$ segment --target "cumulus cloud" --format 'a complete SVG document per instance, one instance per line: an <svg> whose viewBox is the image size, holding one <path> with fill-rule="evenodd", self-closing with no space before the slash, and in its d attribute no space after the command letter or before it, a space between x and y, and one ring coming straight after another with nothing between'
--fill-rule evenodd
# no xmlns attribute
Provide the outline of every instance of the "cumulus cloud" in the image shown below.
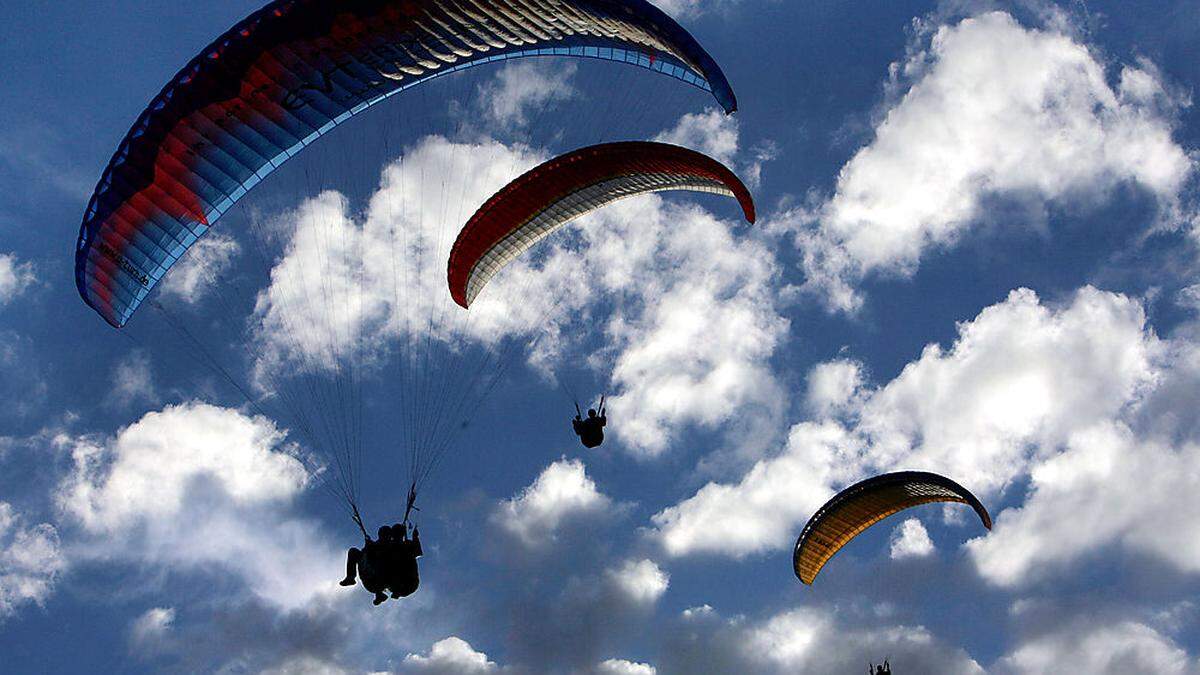
<svg viewBox="0 0 1200 675"><path fill-rule="evenodd" d="M445 286L445 266L456 225L497 189L542 157L528 148L485 141L464 144L430 136L409 150L404 159L385 169L382 185L358 220L341 194L325 192L279 220L288 235L286 248L256 304L257 334L264 351L257 368L264 386L270 388L272 377L298 365L312 371L331 370L352 355L366 361L385 352L390 341L433 341L459 353L473 344L490 350L507 338L538 339L529 360L543 370L567 357L578 320L602 324L606 347L592 354L591 365L612 364L610 409L624 421L615 434L631 451L647 457L665 452L678 428L689 423L712 429L730 422L749 424L778 414L780 395L767 363L789 328L777 309L772 283L778 272L770 246L703 210L652 195L623 201L580 219L579 227L515 261L493 279L467 313L452 305ZM423 190L424 175L446 177L442 190ZM446 205L445 195L456 195L457 207Z"/></svg>
<svg viewBox="0 0 1200 675"><path fill-rule="evenodd" d="M997 673L1027 674L1057 672L1065 667L1080 672L1107 674L1141 673L1174 674L1195 673L1198 665L1176 642L1147 625L1130 620L1108 625L1074 625L1052 633L1039 636L1020 645L1012 652L1000 660L995 669Z"/></svg>
<svg viewBox="0 0 1200 675"><path fill-rule="evenodd" d="M1031 456L1048 457L1076 433L1119 414L1158 379L1155 364L1162 345L1147 325L1143 306L1133 298L1088 287L1077 292L1067 305L1056 308L1042 303L1034 292L1024 289L1013 291L1004 302L984 309L971 321L959 325L958 338L950 350L929 344L918 358L864 404L859 428L872 439L873 460L884 467L904 463L943 472L978 494L992 494L1027 471Z"/></svg>
<svg viewBox="0 0 1200 675"><path fill-rule="evenodd" d="M752 189L760 184L763 165L775 157L777 149L770 142L757 147L750 153L751 157L743 162L740 156L740 125L739 118L727 115L721 110L710 108L702 113L687 113L680 118L674 127L658 134L654 140L690 148L710 156L724 164L732 170Z"/></svg>
<svg viewBox="0 0 1200 675"><path fill-rule="evenodd" d="M523 170L532 166L540 156L521 146L509 147L494 141L459 144L437 136L426 138L407 152L403 160L385 167L380 188L371 198L361 222L355 218L344 195L327 190L277 219L275 227L283 232L287 242L284 254L270 272L270 285L259 294L255 308L258 336L264 347L258 366L260 373L274 372L298 364L316 372L332 370L349 357L379 354L390 339L425 340L428 335L441 342L463 338L491 345L510 335L525 333L552 308L557 294L539 286L521 288L523 296L507 288L501 279L492 283L500 290L472 305L470 320L450 301L445 279L445 266L456 229L479 204ZM436 176L453 184L440 189L426 189L425 176ZM447 211L446 195L457 195L457 215Z"/></svg>
<svg viewBox="0 0 1200 675"><path fill-rule="evenodd" d="M1151 441L1139 441L1127 426L1115 422L1097 425L1074 435L1063 452L1032 468L1029 494L1022 505L999 514L993 536L971 541L967 546L981 574L991 582L1008 587L1044 576L1088 554L1112 545L1153 556L1182 571L1194 574L1200 572L1200 527L1188 515L1200 506L1200 446L1194 443L1174 447Z"/></svg>
<svg viewBox="0 0 1200 675"><path fill-rule="evenodd" d="M56 499L63 516L81 529L82 538L72 550L82 559L165 565L172 571L209 570L232 573L259 596L286 608L302 605L317 593L334 588L327 572L340 566L339 556L318 538L318 527L290 516L287 506L309 486L311 477L275 425L265 418L247 416L238 411L192 401L147 414L112 438L59 436L55 442L70 453L74 467L57 488Z"/></svg>
<svg viewBox="0 0 1200 675"><path fill-rule="evenodd" d="M239 586L231 595L227 584L201 584L202 595L179 606L153 652L135 651L139 657L150 657L150 664L183 672L262 673L294 674L299 673L354 673L377 672L382 665L394 663L416 645L430 644L433 634L445 634L436 616L429 616L429 588L423 586L421 592L402 603L390 602L382 607L372 607L369 593L344 588L333 594L311 595L306 602L291 608L280 607L278 603L245 593ZM157 612L143 615L163 619Z"/></svg>
<svg viewBox="0 0 1200 675"><path fill-rule="evenodd" d="M654 515L655 535L668 555L679 556L697 553L719 553L740 557L764 551L784 548L794 540L798 524L803 522L833 494L832 484L848 481L857 473L863 448L861 440L836 423L818 423L803 423L792 428L785 451L779 456L757 462L737 484L709 483L687 499Z"/></svg>
<svg viewBox="0 0 1200 675"><path fill-rule="evenodd" d="M863 378L862 365L858 362L846 360L838 360L818 364L809 372L805 401L809 410L817 417L827 417L855 408L855 396L860 392Z"/></svg>
<svg viewBox="0 0 1200 675"><path fill-rule="evenodd" d="M1065 307L1046 307L1031 290L1015 290L1004 302L986 308L972 320L959 325L959 336L950 349L931 344L890 383L862 394L850 426L831 420L795 424L783 452L755 464L737 483L710 483L687 499L653 516L657 536L668 553L719 552L740 556L788 546L798 526L839 487L874 473L905 468L929 470L946 474L986 499L1029 472L1034 464L1051 457L1076 434L1119 415L1160 378L1154 364L1162 350L1158 338L1146 326L1142 305L1126 296L1084 288Z"/></svg>
<svg viewBox="0 0 1200 675"><path fill-rule="evenodd" d="M1200 366L1194 345L1184 337L1163 340L1148 327L1142 304L1126 296L1085 287L1060 306L1045 305L1029 290L1019 290L960 325L952 346L930 345L893 380L874 389L860 388L845 420L817 420L794 425L784 450L755 464L738 482L705 484L697 493L653 516L654 536L670 556L716 552L737 557L788 547L800 526L836 489L868 475L898 469L925 469L947 474L993 505L1013 485L1023 486L1015 505L996 514L994 531L966 542L967 558L986 581L1005 588L1059 577L1083 561L1117 549L1132 559L1148 558L1184 574L1200 574L1200 531L1187 515L1199 508L1200 438L1191 419ZM929 554L933 547L923 527L915 520L901 524L889 545L892 558ZM971 525L971 518L954 518L948 525ZM830 391L853 391L848 385Z"/></svg>
<svg viewBox="0 0 1200 675"><path fill-rule="evenodd" d="M863 276L874 273L909 276L929 250L950 247L986 217L984 205L993 198L1011 199L1025 207L1034 226L1040 226L1038 213L1057 203L1095 204L1119 184L1134 184L1154 195L1169 214L1177 205L1179 194L1193 170L1193 161L1172 138L1173 118L1186 103L1150 64L1124 66L1114 84L1107 79L1104 64L1087 46L1058 31L1023 28L1008 14L992 11L937 30L928 49L913 51L892 69L912 85L881 118L872 141L840 169L835 194L814 210L800 208L781 217L780 224L796 229L806 277L805 288L823 297L832 310L855 310L863 301L855 285Z"/></svg>
<svg viewBox="0 0 1200 675"><path fill-rule="evenodd" d="M542 547L555 540L557 528L569 519L600 515L611 508L613 501L598 490L594 481L588 476L582 460L562 458L548 466L532 483L511 499L503 501L492 516L493 522L528 547Z"/></svg>
<svg viewBox="0 0 1200 675"><path fill-rule="evenodd" d="M725 619L714 611L685 614L669 630L668 647L664 652L660 668L665 672L752 672L765 674L807 672L855 672L864 667L864 654L888 654L893 664L903 663L906 671L936 674L984 673L983 669L963 651L942 643L925 627L899 625L887 626L851 625L823 608L790 609L755 621L741 616Z"/></svg>
<svg viewBox="0 0 1200 675"><path fill-rule="evenodd" d="M607 659L599 664L596 669L596 675L657 675L657 671L655 667L649 664L620 659Z"/></svg>
<svg viewBox="0 0 1200 675"><path fill-rule="evenodd" d="M610 398L610 408L622 421L616 435L641 456L657 456L668 448L678 425L690 422L707 429L757 420L757 416L774 419L779 413L780 390L768 362L788 332L789 322L779 314L772 286L778 272L771 250L757 239L739 236L729 225L696 208L665 207L656 197L615 205L595 215L604 225L583 230L593 246L587 253L605 291L634 291L634 305L643 311L632 316L616 315L605 331L617 350L612 378L620 393ZM733 420L736 411L743 419Z"/></svg>
<svg viewBox="0 0 1200 675"><path fill-rule="evenodd" d="M1199 324L1193 321L1180 326L1170 339L1162 342L1159 357L1160 367L1157 372L1154 386L1147 391L1130 412L1129 421L1138 436L1172 445L1200 441L1200 419L1193 413L1200 402L1200 343L1197 339Z"/></svg>
<svg viewBox="0 0 1200 675"><path fill-rule="evenodd" d="M657 635L660 629L655 609L669 586L669 575L651 560L629 559L610 567L597 569L599 563L616 556L606 548L599 556L588 551L579 556L571 546L562 545L558 554L571 560L561 571L549 572L542 565L532 579L523 578L516 593L507 598L499 614L511 628L508 632L508 654L514 668L536 672L595 672L601 662L624 649L640 636Z"/></svg>
<svg viewBox="0 0 1200 675"><path fill-rule="evenodd" d="M201 403L188 403L145 414L141 420L123 430L106 446L79 439L71 450L76 469L62 487L59 504L89 530L107 532L120 529L152 514L169 518L183 512L188 483L201 476L213 477L236 505L274 501L294 497L307 483L307 475L300 461L288 454L276 451L284 436L270 421L260 417L246 417L237 411Z"/></svg>
<svg viewBox="0 0 1200 675"><path fill-rule="evenodd" d="M8 502L0 502L0 621L9 618L23 606L30 603L42 606L53 590L57 580L67 567L67 560L62 550L56 528L46 523L27 525L24 518Z"/></svg>
<svg viewBox="0 0 1200 675"><path fill-rule="evenodd" d="M489 81L478 86L479 103L490 120L502 128L524 127L530 123L529 113L546 109L555 103L576 97L578 93L570 82L578 67L573 62L556 60L525 60L508 63Z"/></svg>
<svg viewBox="0 0 1200 675"><path fill-rule="evenodd" d="M908 518L894 529L890 539L890 558L899 559L930 556L935 550L934 545L921 521L915 518Z"/></svg>
<svg viewBox="0 0 1200 675"><path fill-rule="evenodd" d="M210 230L191 247L183 258L173 266L160 285L161 293L192 305L201 300L219 283L222 276L229 268L240 251L240 245L231 237L216 230Z"/></svg>
<svg viewBox="0 0 1200 675"><path fill-rule="evenodd" d="M650 605L657 601L666 591L669 585L669 574L662 570L654 561L644 559L627 561L618 568L607 571L609 579L621 593L637 605Z"/></svg>
<svg viewBox="0 0 1200 675"><path fill-rule="evenodd" d="M506 625L506 659L510 667L520 672L606 672L598 664L626 652L633 639L658 633L658 608L670 585L670 575L651 559L628 555L628 539L601 527L603 522L590 522L585 526L559 536L551 553L540 558L536 565L517 565L510 568L513 574L487 592L490 601L477 606L477 613L491 618L484 623Z"/></svg>
<svg viewBox="0 0 1200 675"><path fill-rule="evenodd" d="M727 165L733 164L739 149L739 118L727 115L718 109L709 108L703 113L687 113L678 120L675 127L664 131L657 135L654 140L691 148L710 156Z"/></svg>
<svg viewBox="0 0 1200 675"><path fill-rule="evenodd" d="M35 278L33 264L29 262L19 262L15 254L6 254L0 253L0 307L10 302L33 284Z"/></svg>
<svg viewBox="0 0 1200 675"><path fill-rule="evenodd" d="M427 655L409 653L403 660L403 672L410 673L458 675L473 675L498 672L501 670L496 663L489 660L486 654L475 650L469 643L457 637L451 636L433 644Z"/></svg>

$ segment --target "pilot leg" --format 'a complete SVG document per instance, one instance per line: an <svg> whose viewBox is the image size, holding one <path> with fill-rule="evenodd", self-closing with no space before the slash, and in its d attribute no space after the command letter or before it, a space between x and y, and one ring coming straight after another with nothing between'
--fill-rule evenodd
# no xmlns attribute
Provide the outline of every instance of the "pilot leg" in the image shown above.
<svg viewBox="0 0 1200 675"><path fill-rule="evenodd" d="M354 585L356 578L356 574L357 566L363 555L361 550L357 548L350 548L347 553L346 572L346 577L340 583L340 585L347 586Z"/></svg>

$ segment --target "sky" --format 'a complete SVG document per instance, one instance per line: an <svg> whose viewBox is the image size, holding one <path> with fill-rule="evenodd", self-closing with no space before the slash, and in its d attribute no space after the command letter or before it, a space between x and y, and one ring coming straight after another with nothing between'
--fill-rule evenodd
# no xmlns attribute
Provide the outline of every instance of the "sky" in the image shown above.
<svg viewBox="0 0 1200 675"><path fill-rule="evenodd" d="M113 330L81 301L73 284L74 242L89 195L114 149L154 93L213 38L258 7L257 0L61 2L53 10L7 2L0 14L0 397L0 658L9 672L436 673L853 673L887 657L896 673L1200 673L1200 457L1200 319L1198 174L1200 5L1163 0L1151 11L1123 2L839 2L732 0L660 2L720 63L740 101L729 117L705 93L668 78L610 63L535 58L470 70L397 95L329 134L254 189L176 267L125 330ZM592 142L657 139L697 149L728 164L752 189L760 217L748 226L733 200L681 192L633 198L581 218L499 274L468 313L448 303L444 255L462 223L498 188L541 161ZM448 441L420 494L421 590L374 608L366 591L339 587L346 549L362 539L332 488L338 447L361 449L359 495L368 529L402 518L412 440L440 410ZM791 548L809 516L843 486L895 469L938 471L972 490L996 521L989 533L962 506L926 506L891 517L854 540L806 587L791 571ZM584 450L571 432L572 398L586 404L606 393L610 406L604 446ZM326 385L352 364L351 392L332 402ZM315 420L350 438L344 447L302 429Z"/></svg>

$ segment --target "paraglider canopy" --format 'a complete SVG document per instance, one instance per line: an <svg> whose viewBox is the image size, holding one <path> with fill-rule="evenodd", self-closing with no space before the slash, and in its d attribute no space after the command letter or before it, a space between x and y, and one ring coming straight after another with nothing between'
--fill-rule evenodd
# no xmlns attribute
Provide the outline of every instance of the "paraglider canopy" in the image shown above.
<svg viewBox="0 0 1200 675"><path fill-rule="evenodd" d="M465 309L498 271L549 234L578 217L623 198L657 191L684 190L714 193L737 198L747 221L753 223L756 217L752 196L739 178L720 162L693 150L665 143L635 141L602 144L582 148L550 160L523 174L489 199L464 226L451 251L447 273L450 292L455 302Z"/></svg>
<svg viewBox="0 0 1200 675"><path fill-rule="evenodd" d="M557 0L552 3L463 3L447 0L276 0L237 24L190 61L152 101L122 141L99 182L83 218L76 250L76 283L82 298L113 326L122 327L166 273L210 226L262 179L334 127L392 94L439 76L478 65L526 56L571 56L621 62L660 72L711 92L728 114L736 110L736 99L718 65L681 26L645 0Z"/></svg>
<svg viewBox="0 0 1200 675"><path fill-rule="evenodd" d="M794 551L793 562L795 574L803 583L811 585L824 565L848 542L874 524L902 510L924 504L940 502L962 503L968 505L976 512L985 528L991 530L992 520L986 509L972 493L951 479L934 473L917 471L905 471L879 475L849 486L834 496L815 513L806 525L798 539Z"/></svg>

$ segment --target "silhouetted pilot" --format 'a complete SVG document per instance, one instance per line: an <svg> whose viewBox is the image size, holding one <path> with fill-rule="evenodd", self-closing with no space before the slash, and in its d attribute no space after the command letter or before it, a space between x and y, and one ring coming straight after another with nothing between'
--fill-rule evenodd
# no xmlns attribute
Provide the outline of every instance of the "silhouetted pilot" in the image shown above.
<svg viewBox="0 0 1200 675"><path fill-rule="evenodd" d="M407 539L407 530L404 524L398 524L392 527L384 526L379 528L377 541L366 539L363 549L351 548L347 554L346 578L339 582L343 587L355 585L356 572L364 588L375 594L373 604L378 605L389 599L385 591L391 591L391 598L397 598L410 595L420 586L416 558L422 555L418 530L414 528L414 536L412 540Z"/></svg>
<svg viewBox="0 0 1200 675"><path fill-rule="evenodd" d="M575 432L580 438L582 444L588 448L595 448L602 444L604 439L603 428L606 424L606 416L602 396L599 415L595 409L589 409L587 419L582 419L578 412L572 423Z"/></svg>
<svg viewBox="0 0 1200 675"><path fill-rule="evenodd" d="M398 524L392 528L393 539L387 550L391 563L390 567L392 575L389 581L389 588L393 599L410 596L419 587L419 572L417 558L423 555L419 535L419 528L414 527L411 540L407 536L407 530L405 524Z"/></svg>
<svg viewBox="0 0 1200 675"><path fill-rule="evenodd" d="M874 671L869 664L868 675L893 675L887 658L884 663L874 667Z"/></svg>

